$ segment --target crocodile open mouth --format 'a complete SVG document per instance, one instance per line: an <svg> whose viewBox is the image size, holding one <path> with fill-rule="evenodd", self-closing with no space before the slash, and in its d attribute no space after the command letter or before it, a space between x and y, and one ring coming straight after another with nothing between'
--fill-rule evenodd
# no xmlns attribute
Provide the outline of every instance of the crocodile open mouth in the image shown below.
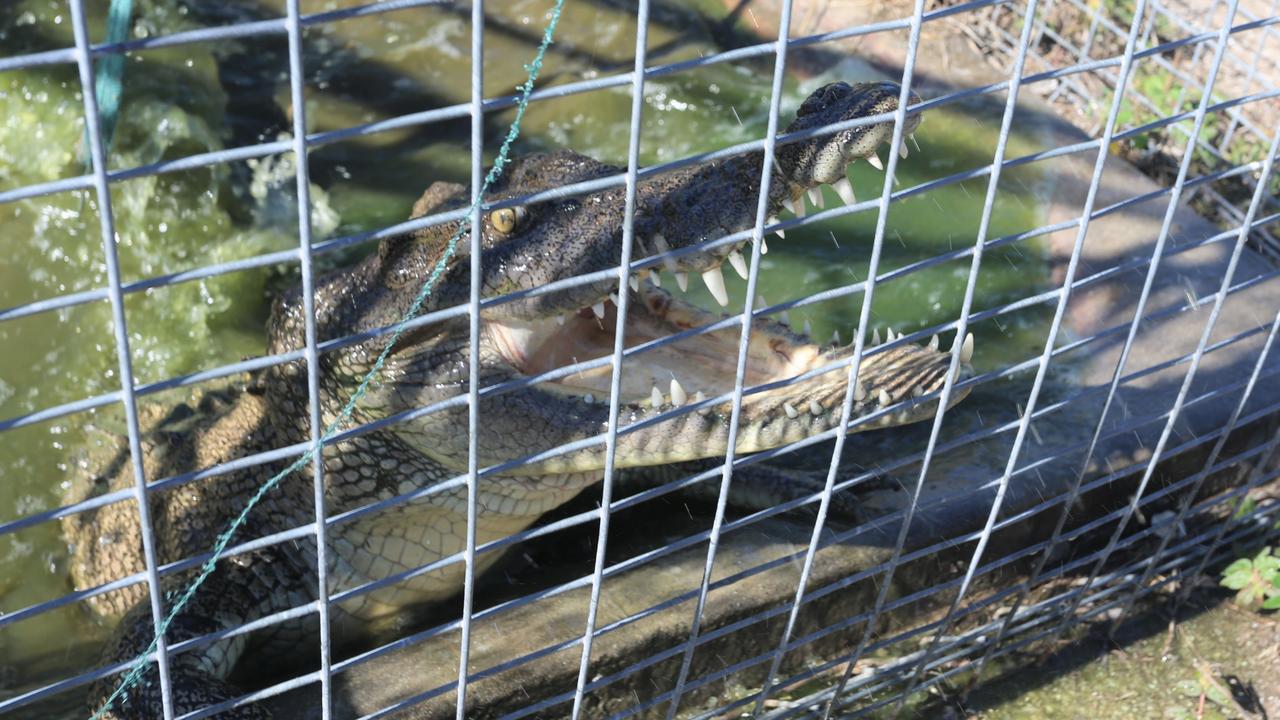
<svg viewBox="0 0 1280 720"><path fill-rule="evenodd" d="M645 281L629 297L619 403L637 409L678 406L727 394L734 389L741 327L737 324L710 332L696 330L723 319ZM757 317L752 323L744 376L744 388L778 385L752 395L749 402L777 406L788 415L806 412L817 416L837 409L843 400L848 369L844 361L852 354L852 345L820 345L782 322ZM566 317L529 322L486 322L484 331L501 356L522 376L535 376L575 364L613 355L618 314L613 298ZM925 345L902 343L864 358L855 398L885 406L938 391L944 382L950 356L938 350L937 337ZM604 364L537 385L545 391L574 397L588 404L609 402L612 366ZM970 335L962 347L963 372L967 372L974 344ZM825 367L830 369L794 380Z"/></svg>
<svg viewBox="0 0 1280 720"><path fill-rule="evenodd" d="M684 405L730 393L735 385L741 326L735 323L714 331L693 331L723 319L669 293L656 284L663 276L684 292L691 280L701 281L721 308L730 306L723 273L726 263L745 279L749 270L741 243L699 253L688 253L631 276L619 402L633 410ZM748 402L794 419L803 411L817 417L839 408L844 400L848 359L853 349L838 342L823 346L784 323L758 317L752 321L743 379L745 388L776 386L753 394ZM490 343L518 374L529 377L612 355L617 327L617 294L612 293L591 305L566 314L531 320L487 319L483 327ZM854 395L859 403L884 407L907 400L911 406L886 419L896 425L929 416L927 402L916 407L913 399L942 389L950 356L938 350L937 337L922 346L903 342L865 356ZM894 131L890 122L846 132L816 144L796 159L787 174L781 206L800 218L806 214L806 201L820 210L825 205L821 187L827 184L846 205L856 202L845 168L859 158L883 171L876 147L890 143ZM612 364L603 364L538 384L543 390L590 404L609 402ZM973 342L971 334L963 343L961 373L969 373ZM644 239L657 253L669 250L668 240L659 233ZM908 115L903 139L919 124L919 115ZM908 149L904 141L892 150L906 158ZM830 86L835 94L848 93L848 86ZM768 217L765 228L776 226L778 217ZM868 349L880 344L877 333ZM728 234L731 228L724 225L718 232ZM785 238L782 229L770 231ZM769 252L762 239L761 253Z"/></svg>

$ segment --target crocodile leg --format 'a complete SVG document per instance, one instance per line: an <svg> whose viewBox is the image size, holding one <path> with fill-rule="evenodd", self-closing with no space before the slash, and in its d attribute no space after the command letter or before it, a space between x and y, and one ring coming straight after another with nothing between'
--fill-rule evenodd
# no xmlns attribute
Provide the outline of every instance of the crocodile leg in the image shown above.
<svg viewBox="0 0 1280 720"><path fill-rule="evenodd" d="M303 577L293 564L270 550L222 560L170 625L165 635L170 647L182 641L234 628L256 617L285 607L267 607L272 602L288 601L290 605L307 601L299 594L314 585L314 579ZM187 651L168 655L175 716L240 697L246 691L228 681L233 668L252 642L254 648L268 643L296 649L305 638L314 635L315 620L313 615L249 635L244 634L220 640ZM104 717L113 720L139 720L163 717L161 691L157 667L151 663L137 684L116 699ZM116 662L143 654L154 636L149 604L145 601L136 604L124 617L103 653L104 662ZM90 711L98 711L122 680L123 674L104 677L92 686L89 696ZM269 720L271 716L258 705L249 704L219 713L217 717L235 720ZM174 579L167 594L172 602L190 578L185 576Z"/></svg>

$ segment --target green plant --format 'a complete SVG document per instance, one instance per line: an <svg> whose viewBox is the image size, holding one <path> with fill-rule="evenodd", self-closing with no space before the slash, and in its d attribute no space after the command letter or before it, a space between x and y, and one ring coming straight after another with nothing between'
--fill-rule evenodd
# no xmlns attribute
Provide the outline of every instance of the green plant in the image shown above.
<svg viewBox="0 0 1280 720"><path fill-rule="evenodd" d="M1275 610L1280 608L1280 555L1273 554L1271 547L1265 547L1253 558L1240 558L1230 564L1223 570L1220 585L1236 591L1235 602L1242 607L1249 609Z"/></svg>
<svg viewBox="0 0 1280 720"><path fill-rule="evenodd" d="M1196 657L1192 662L1195 672L1195 679L1184 680L1175 684L1175 689L1189 698L1198 698L1199 702L1194 714L1182 708L1171 708L1165 715L1172 720L1192 720L1208 720L1227 717L1253 717L1253 714L1244 709L1234 697L1230 688L1219 677L1210 664Z"/></svg>

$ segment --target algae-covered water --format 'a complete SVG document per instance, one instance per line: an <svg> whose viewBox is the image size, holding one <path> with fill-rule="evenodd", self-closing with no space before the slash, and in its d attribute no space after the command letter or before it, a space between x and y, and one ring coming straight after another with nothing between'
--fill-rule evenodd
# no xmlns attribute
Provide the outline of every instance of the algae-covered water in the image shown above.
<svg viewBox="0 0 1280 720"><path fill-rule="evenodd" d="M121 116L110 155L111 168L126 168L280 137L290 127L285 39L274 35L141 52L128 55ZM122 275L129 282L297 246L289 158L266 158L115 183L111 187ZM309 123L315 132L468 101L469 9L421 8L309 28L305 34ZM263 352L265 318L272 293L296 281L296 266L280 266L202 279L131 294L125 300L134 371L140 384L210 368ZM467 119L357 138L321 148L312 156L313 221L319 239L384 226L405 218L415 198L433 179L464 181L468 174ZM119 389L110 307L103 301L0 322L0 421ZM758 138L765 132L772 59L710 66L653 79L646 84L641 159L647 165ZM96 198L76 191L0 205L0 310L106 285ZM82 174L83 121L75 67L63 64L0 73L0 191ZM0 524L56 507L92 426L118 426L119 408L111 407L0 432ZM786 241L772 237L759 288L771 304L864 280L876 218L873 210L788 231ZM0 626L0 698L88 668L104 629L76 604ZM891 206L881 268L882 273L974 242L987 180L983 178L918 195ZM603 160L625 165L631 90L625 86L534 104L526 117L517 150L569 147ZM630 70L635 29L629 13L606 4L569 2L540 82L547 86ZM931 112L916 135L920 148L898 164L898 180L905 187L990 162L999 121L988 112L959 107ZM0 616L67 594L66 551L55 522L0 535ZM909 331L955 318L970 268L964 257L877 286L873 316L877 327ZM485 67L487 95L507 94L522 81L551 4L543 0L488 3ZM282 15L284 3L147 0L136 3L136 38ZM65 1L10 0L0 4L0 55L7 56L73 45ZM1023 297L1048 282L1043 256L1034 245L1020 244L989 252L981 269L976 311ZM706 14L719 6L709 0L689 9L657 8L649 35L651 65L718 53ZM1047 310L1036 307L977 325L977 367L985 370L1038 352L1044 342ZM1006 171L990 229L990 237L1026 230L1039 224L1031 169ZM849 336L863 300L859 294L794 310L792 323L812 322L816 337ZM808 91L830 80L874 80L876 74L850 60L841 72L786 80L784 123ZM859 162L850 173L859 199L878 196L884 174ZM495 149L513 115L509 109L487 117L487 144ZM88 3L95 42L103 37L103 3ZM1036 150L1033 140L1013 134L1010 157ZM323 268L349 261L367 247L319 259ZM732 302L741 303L744 282L726 273ZM355 2L303 3L305 13L347 6ZM690 292L705 307L713 304L701 286Z"/></svg>

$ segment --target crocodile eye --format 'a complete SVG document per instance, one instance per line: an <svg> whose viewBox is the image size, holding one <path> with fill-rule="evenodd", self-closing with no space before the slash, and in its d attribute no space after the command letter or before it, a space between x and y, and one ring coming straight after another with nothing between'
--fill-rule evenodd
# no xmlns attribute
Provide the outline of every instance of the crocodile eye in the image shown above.
<svg viewBox="0 0 1280 720"><path fill-rule="evenodd" d="M508 208L501 208L490 213L489 218L491 225L499 232L505 234L509 234L515 231L518 226L524 221L528 214L526 209L522 205Z"/></svg>

